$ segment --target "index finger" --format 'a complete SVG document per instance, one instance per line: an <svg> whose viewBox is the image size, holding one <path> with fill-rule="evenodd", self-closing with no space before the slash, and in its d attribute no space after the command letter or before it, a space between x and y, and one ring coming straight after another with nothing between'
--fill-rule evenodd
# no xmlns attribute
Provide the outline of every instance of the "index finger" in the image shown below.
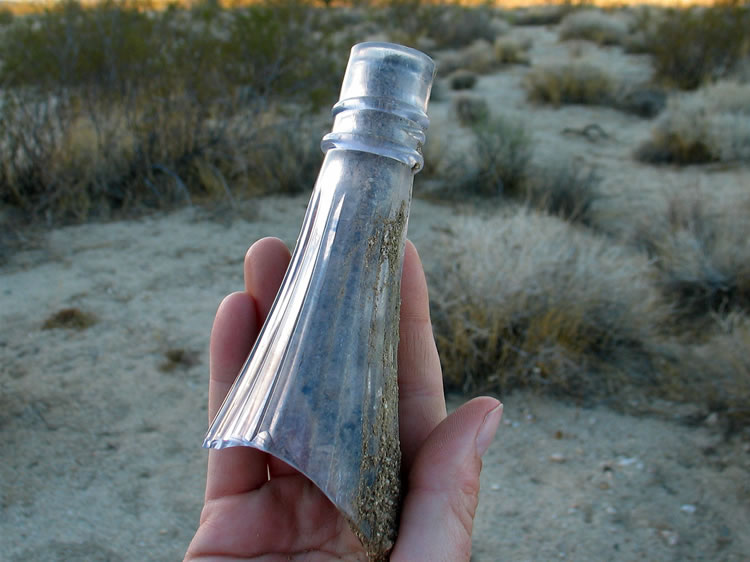
<svg viewBox="0 0 750 562"><path fill-rule="evenodd" d="M429 310L429 299L426 279L418 253L413 244L407 240L405 252L401 285L401 301L400 336L398 356L399 406L401 448L404 466L408 471L418 450L429 434L447 416L440 362L433 334Z"/></svg>

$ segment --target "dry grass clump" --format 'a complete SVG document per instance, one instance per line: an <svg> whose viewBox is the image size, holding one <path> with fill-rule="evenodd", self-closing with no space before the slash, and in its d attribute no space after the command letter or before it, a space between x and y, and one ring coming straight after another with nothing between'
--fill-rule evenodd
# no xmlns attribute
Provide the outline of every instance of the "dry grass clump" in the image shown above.
<svg viewBox="0 0 750 562"><path fill-rule="evenodd" d="M196 351L182 348L170 348L164 352L164 361L159 365L159 369L163 372L171 372L180 369L188 369L200 364L200 353Z"/></svg>
<svg viewBox="0 0 750 562"><path fill-rule="evenodd" d="M308 110L334 103L349 44L339 48L324 30L332 19L301 3L259 4L230 10L209 2L186 10L174 6L162 12L149 12L140 4L101 3L87 9L74 2L66 2L13 25L0 39L4 62L0 70L0 201L22 210L27 217L58 221L76 221L146 208L162 207L203 198L232 198L231 192L294 191L311 186L309 141L303 128L276 117L279 127L269 128L264 115L279 115L274 106L300 106ZM294 142L291 138L293 128L303 130Z"/></svg>
<svg viewBox="0 0 750 562"><path fill-rule="evenodd" d="M626 21L620 17L597 10L587 9L573 12L567 15L561 20L559 35L560 40L579 39L589 40L600 45L622 45L626 42L629 32L628 25Z"/></svg>
<svg viewBox="0 0 750 562"><path fill-rule="evenodd" d="M525 77L523 84L529 100L536 103L551 104L557 106L565 104L606 105L612 104L616 87L614 81L607 72L594 66L586 64L571 64L562 66L532 68Z"/></svg>
<svg viewBox="0 0 750 562"><path fill-rule="evenodd" d="M747 214L750 209L750 196L740 199L733 197L721 203L716 202L713 196L699 191L688 191L669 197L662 212L652 211L635 224L631 239L651 257L660 273L659 284L665 294L676 303L676 310L681 316L696 320L711 313L725 314L734 310L750 310L750 219Z"/></svg>
<svg viewBox="0 0 750 562"><path fill-rule="evenodd" d="M487 120L490 115L489 105L485 98L473 95L465 94L454 96L452 104L457 119L460 125L464 127L473 127Z"/></svg>
<svg viewBox="0 0 750 562"><path fill-rule="evenodd" d="M655 382L651 364L650 343L667 316L658 289L651 283L652 269L646 258L556 218L523 209L484 220L472 217L454 228L447 245L439 278L433 279L433 320L447 386L471 391L490 390L505 392L518 387L531 387L543 392L560 393L584 399L610 393L627 383L646 384Z"/></svg>
<svg viewBox="0 0 750 562"><path fill-rule="evenodd" d="M448 160L443 162L441 178L445 184L443 195L451 197L517 197L522 194L529 171L532 153L531 137L522 123L502 116L496 116L478 123L471 128L472 138L471 146L466 152L454 151L447 156Z"/></svg>
<svg viewBox="0 0 750 562"><path fill-rule="evenodd" d="M65 308L49 316L42 325L42 330L61 329L71 329L81 331L88 328L97 322L97 318L92 314L81 310L77 308Z"/></svg>
<svg viewBox="0 0 750 562"><path fill-rule="evenodd" d="M750 10L746 2L729 0L719 2L713 6L671 10L662 16L647 33L644 50L652 55L656 78L664 83L686 89L695 89L705 82L727 76L743 58L747 58L750 48L750 37L747 32L750 27Z"/></svg>
<svg viewBox="0 0 750 562"><path fill-rule="evenodd" d="M669 100L667 111L656 124L650 140L641 145L635 152L635 157L642 161L652 163L670 163L682 165L715 162L750 161L750 85L731 82L721 82L681 98Z"/></svg>

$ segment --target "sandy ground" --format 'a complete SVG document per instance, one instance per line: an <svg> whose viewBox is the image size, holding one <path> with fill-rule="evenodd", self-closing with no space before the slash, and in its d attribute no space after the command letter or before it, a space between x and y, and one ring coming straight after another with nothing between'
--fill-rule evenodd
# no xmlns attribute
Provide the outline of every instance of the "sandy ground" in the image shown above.
<svg viewBox="0 0 750 562"><path fill-rule="evenodd" d="M72 227L54 231L43 249L19 253L0 272L0 352L2 359L0 433L3 443L0 473L0 558L13 560L179 560L194 531L201 506L206 456L200 445L206 426L207 343L214 311L223 296L242 287L242 259L247 246L263 235L276 235L293 245L307 199L303 198L258 201L249 222L240 214L220 220L205 211L187 209L170 215L128 222ZM750 453L740 438L725 440L710 419L694 427L659 417L629 417L604 409L585 409L523 394L505 396L505 423L486 457L475 537L475 560L537 560L567 558L577 560L746 560L750 547ZM430 232L449 218L450 209L415 200L409 229L428 269L437 250L429 244ZM48 315L70 306L96 315L98 322L86 330L40 329ZM184 349L187 360L163 371L168 349ZM450 397L453 408L462 398Z"/></svg>
<svg viewBox="0 0 750 562"><path fill-rule="evenodd" d="M242 259L249 244L269 234L294 244L308 198L271 198L242 205L241 209L187 210L130 221L55 229L40 247L16 253L0 269L0 557L10 561L84 560L180 560L196 526L202 501L206 453L199 447L206 427L208 339L214 313L223 296L242 287ZM632 417L601 407L589 409L519 393L505 396L505 423L485 458L480 505L475 528L474 560L750 560L750 443L740 435L726 437L711 415L696 419L662 404L659 415ZM622 192L622 186L636 184L641 193L686 186L747 186L747 169L704 172L649 167L632 162L631 149L648 135L653 123L606 108L529 108L518 85L528 67L515 67L479 80L476 92L487 97L495 113L524 114L534 134L537 162L553 156L571 157L598 168L612 196L621 196L623 209L636 209L633 194ZM533 36L533 64L552 64L580 53L630 81L648 77L647 60L624 56L617 48L559 45L554 32L543 28L514 29L513 33ZM456 218L456 209L415 199L409 231L431 276L440 249L437 235ZM41 329L47 317L70 306L95 315L97 322L86 330ZM568 131L598 123L608 136L596 143ZM431 113L436 123L450 128L450 103L433 103ZM182 361L168 362L169 350L182 350ZM466 397L450 397L451 408Z"/></svg>

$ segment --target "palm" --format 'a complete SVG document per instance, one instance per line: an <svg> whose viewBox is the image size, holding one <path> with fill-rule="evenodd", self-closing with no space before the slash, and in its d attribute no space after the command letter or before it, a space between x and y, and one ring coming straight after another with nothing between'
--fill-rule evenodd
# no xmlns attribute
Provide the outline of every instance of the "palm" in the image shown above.
<svg viewBox="0 0 750 562"><path fill-rule="evenodd" d="M210 551L234 559L247 559L274 554L286 557L304 553L307 560L327 560L335 557L344 560L363 560L363 553L358 541L331 502L305 477L297 473L273 478L254 491L219 498L207 506L202 526L208 529L202 537L203 543L211 545Z"/></svg>
<svg viewBox="0 0 750 562"><path fill-rule="evenodd" d="M409 242L404 263L399 353L399 408L403 471L409 475L399 534L391 559L468 560L471 547L471 529L478 496L478 480L481 463L480 427L492 425L493 432L499 421L499 405L494 399L480 398L469 402L446 419L446 414L439 360L432 335L426 284L417 253ZM200 526L186 554L186 560L300 559L309 560L367 560L361 545L335 507L306 477L277 459L255 449L240 447L210 451L205 503ZM245 292L230 294L219 307L211 338L211 380L209 388L209 419L214 416L240 368L270 308L289 260L289 252L279 240L265 239L252 246L245 259Z"/></svg>

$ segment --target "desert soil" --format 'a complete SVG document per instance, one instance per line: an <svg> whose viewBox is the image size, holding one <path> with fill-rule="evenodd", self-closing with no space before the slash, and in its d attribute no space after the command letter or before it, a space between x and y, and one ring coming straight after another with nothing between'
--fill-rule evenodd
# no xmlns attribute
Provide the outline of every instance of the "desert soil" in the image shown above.
<svg viewBox="0 0 750 562"><path fill-rule="evenodd" d="M91 560L180 560L196 528L202 502L206 455L200 446L206 427L208 340L214 313L223 296L242 287L242 259L249 244L269 234L294 245L308 197L260 199L233 209L190 209L128 221L54 229L39 246L17 252L0 268L0 501L0 559L12 561ZM475 524L474 560L750 560L750 446L741 435L728 436L715 416L694 417L663 403L654 415L627 415L603 406L581 406L523 393L504 395L505 421L484 461L480 504ZM516 67L479 80L476 90L497 110L525 114L534 134L537 160L558 155L598 167L604 186L628 208L637 203L620 186L636 184L641 193L673 187L744 183L747 170L708 171L657 169L632 162L633 145L647 137L653 123L606 108L529 109L518 83L528 68ZM625 57L619 49L557 43L556 33L542 27L513 30L533 37L533 64L551 64L574 57L589 58L630 80L646 79L650 70L644 57ZM408 235L417 245L429 276L435 275L440 236L456 217L457 210L417 199L413 203ZM41 329L48 316L70 307L96 316L96 322L86 330ZM450 103L434 102L432 114L439 130L450 130ZM608 135L596 143L572 132L596 122ZM449 396L453 409L468 397Z"/></svg>
<svg viewBox="0 0 750 562"><path fill-rule="evenodd" d="M207 343L215 309L223 296L242 287L242 260L249 243L272 234L293 245L307 198L289 199L268 199L255 203L248 221L241 212L216 214L194 209L132 221L69 227L52 232L44 248L19 252L0 271L0 351L2 358L0 433L4 444L0 466L0 559L12 560L179 560L195 529L201 507L206 455L200 446L206 426ZM746 560L750 547L750 452L739 438L726 439L711 417L692 426L660 416L632 417L603 408L586 408L520 393L503 396L506 420L485 458L474 548L474 560L535 560L565 558L577 560ZM415 200L409 230L429 271L436 249L429 244L435 229L451 218L451 209ZM71 306L96 316L97 322L85 330L40 329L49 315ZM170 363L165 354L169 349L184 349L182 360ZM449 405L456 408L465 397L450 396Z"/></svg>

